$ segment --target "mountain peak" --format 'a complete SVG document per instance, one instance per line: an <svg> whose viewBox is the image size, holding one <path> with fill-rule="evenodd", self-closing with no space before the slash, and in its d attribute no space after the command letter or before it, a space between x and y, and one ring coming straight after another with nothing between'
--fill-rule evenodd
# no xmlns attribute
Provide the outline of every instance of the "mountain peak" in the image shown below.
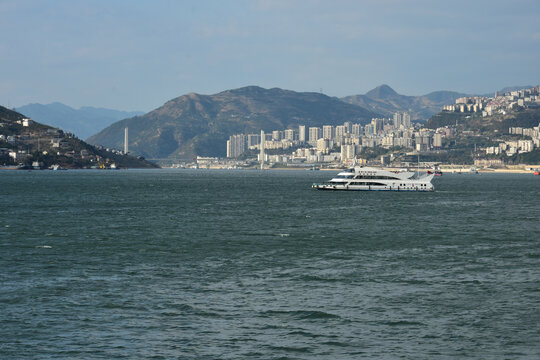
<svg viewBox="0 0 540 360"><path fill-rule="evenodd" d="M367 97L377 99L382 99L396 96L399 94L398 93L394 91L391 87L385 84L383 84L373 89L365 94Z"/></svg>
<svg viewBox="0 0 540 360"><path fill-rule="evenodd" d="M89 139L93 143L101 144L108 147L121 147L124 135L123 128L128 125L133 145L129 147L133 152L149 158L191 159L196 156L226 156L226 140L233 134L256 134L262 130L269 131L292 128L302 125L309 127L328 125L338 125L350 120L364 124L369 122L371 118L380 116L380 114L318 93L306 92L297 92L275 88L267 89L256 86L248 86L240 88L228 90L212 95L200 95L201 102L190 98L197 95L182 96L173 100L145 115L115 123Z"/></svg>

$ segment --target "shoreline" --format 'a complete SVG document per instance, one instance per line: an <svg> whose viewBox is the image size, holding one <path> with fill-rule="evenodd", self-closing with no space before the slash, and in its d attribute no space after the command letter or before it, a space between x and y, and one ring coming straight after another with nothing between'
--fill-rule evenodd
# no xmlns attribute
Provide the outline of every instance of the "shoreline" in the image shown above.
<svg viewBox="0 0 540 360"><path fill-rule="evenodd" d="M535 170L529 170L530 168L535 169L540 168L540 167L526 165L520 168L482 168L475 169L479 173L519 174L533 174ZM266 168L262 171L333 171L339 172L348 168L344 166L339 168L318 168L317 170L313 170L308 167L305 168L299 167ZM444 167L439 168L443 174L475 174L475 171L471 171L471 166L467 167L452 167L448 168ZM232 170L255 171L261 171L259 168L240 168L232 169L224 167L214 166L208 167L201 167L197 170ZM0 167L0 171L47 171L45 170L55 171L51 169L25 169L5 167ZM401 171L406 168L392 167L382 167L372 166L374 167L389 171ZM181 168L167 167L163 167L159 168L131 168L132 169L146 169L161 170L179 169ZM65 168L61 170L119 170L117 169L83 169L73 168L69 169ZM421 173L433 169L420 168ZM409 168L410 171L417 171L417 168ZM126 168L122 170L129 170L130 168Z"/></svg>
<svg viewBox="0 0 540 360"><path fill-rule="evenodd" d="M503 168L493 169L477 168L478 173L490 173L513 174L533 174L535 170L528 170L524 168ZM263 171L334 171L339 172L349 168L345 166L338 168L320 168L316 170L313 170L309 168L295 167L265 168ZM475 172L471 172L471 166L466 167L457 167L447 168L441 167L440 169L443 174L474 174ZM206 168L198 168L201 170L251 170L262 171L258 168L246 168L228 169L224 167L215 166ZM374 167L389 171L399 171L405 168L391 167L382 167L372 166ZM421 173L433 169L420 168ZM416 171L416 168L409 168L410 171ZM529 166L535 168L537 166ZM165 169L172 169L170 168L162 168Z"/></svg>

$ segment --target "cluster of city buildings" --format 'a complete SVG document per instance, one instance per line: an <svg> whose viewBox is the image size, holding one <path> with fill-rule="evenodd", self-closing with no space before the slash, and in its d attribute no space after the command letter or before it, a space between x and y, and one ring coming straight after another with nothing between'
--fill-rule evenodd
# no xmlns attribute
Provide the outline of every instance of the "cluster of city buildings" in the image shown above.
<svg viewBox="0 0 540 360"><path fill-rule="evenodd" d="M365 148L382 147L386 148L399 147L420 151L427 151L442 147L443 138L454 136L454 129L446 127L435 130L423 128L411 122L410 114L406 112L396 112L392 118L374 118L366 125L348 122L338 126L326 125L319 127L308 127L301 125L294 129L276 130L268 133L254 134L236 134L231 136L227 142L227 158L234 159L241 157L247 150L270 150L280 149L279 154L271 155L259 151L258 161L270 163L303 164L339 162L344 163L351 162L355 159L361 158L361 153Z"/></svg>
<svg viewBox="0 0 540 360"><path fill-rule="evenodd" d="M540 86L536 86L531 88L513 91L500 94L496 92L494 97L480 97L476 96L472 97L463 97L456 99L455 104L451 104L443 106L443 111L451 112L472 113L480 113L481 111L483 117L490 116L497 114L506 114L508 110L514 109L518 107L540 107Z"/></svg>
<svg viewBox="0 0 540 360"><path fill-rule="evenodd" d="M513 127L509 128L509 135L517 135L523 137L523 139L513 140L501 142L497 146L489 147L485 149L487 155L497 155L504 154L511 157L517 153L525 153L533 151L536 148L540 148L540 123L537 127L529 128Z"/></svg>

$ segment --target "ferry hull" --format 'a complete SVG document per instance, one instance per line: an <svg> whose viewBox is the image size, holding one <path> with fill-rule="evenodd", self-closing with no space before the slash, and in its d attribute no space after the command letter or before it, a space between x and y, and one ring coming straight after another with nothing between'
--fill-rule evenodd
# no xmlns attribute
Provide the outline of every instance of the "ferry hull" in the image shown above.
<svg viewBox="0 0 540 360"><path fill-rule="evenodd" d="M373 187L357 187L351 186L347 187L343 186L335 186L321 185L315 184L311 187L318 190L329 191L383 191L406 192L431 192L435 190L432 188L422 189L424 188L403 188L399 187L395 188L387 187L383 188Z"/></svg>

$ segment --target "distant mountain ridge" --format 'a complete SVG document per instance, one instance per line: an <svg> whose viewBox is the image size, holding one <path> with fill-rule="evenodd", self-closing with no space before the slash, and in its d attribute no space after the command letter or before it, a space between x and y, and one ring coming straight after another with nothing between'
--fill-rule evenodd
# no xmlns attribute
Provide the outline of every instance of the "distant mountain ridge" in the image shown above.
<svg viewBox="0 0 540 360"><path fill-rule="evenodd" d="M409 96L399 94L388 85L384 84L369 91L363 95L353 95L340 98L345 102L361 106L372 111L380 113L387 117L391 117L395 112L402 111L408 111L411 115L411 120L416 121L425 122L432 116L440 112L443 106L454 103L456 99L466 96L475 96L475 95L451 91L437 91L419 96ZM510 86L497 91L501 94L503 93L533 87L531 86ZM492 97L495 92L487 94L476 94L476 96L480 96Z"/></svg>
<svg viewBox="0 0 540 360"><path fill-rule="evenodd" d="M85 139L117 121L120 120L143 114L143 112L137 111L122 111L103 108L88 107L82 107L78 109L73 108L58 102L44 105L37 103L28 104L17 108L17 111L39 122L55 127L60 128L65 131L70 132L82 139Z"/></svg>
<svg viewBox="0 0 540 360"><path fill-rule="evenodd" d="M400 95L388 85L384 84L369 91L363 95L352 95L340 99L351 104L361 106L372 111L380 113L387 117L391 117L395 112L402 111L408 111L411 115L412 121L426 121L433 115L439 112L444 104L452 103L459 97L467 96L466 94L450 91L437 91L421 96L412 96Z"/></svg>
<svg viewBox="0 0 540 360"><path fill-rule="evenodd" d="M531 85L528 85L524 86L508 86L503 88L498 91L499 94L503 94L509 92L525 89L534 87ZM494 92L490 93L482 95L483 96L489 97L493 97L494 96Z"/></svg>
<svg viewBox="0 0 540 360"><path fill-rule="evenodd" d="M259 133L261 129L267 131L280 130L301 125L312 126L337 125L347 121L365 124L375 117L380 117L380 114L320 93L291 91L277 88L267 89L256 86L248 86L242 88L224 91L213 95L203 95L192 93L178 97L169 101L162 106L146 114L117 122L87 140L91 143L112 147L121 148L125 126L129 128L130 150L147 158L155 159L170 158L192 158L198 155L205 156L226 156L226 141L230 135L241 133Z"/></svg>

